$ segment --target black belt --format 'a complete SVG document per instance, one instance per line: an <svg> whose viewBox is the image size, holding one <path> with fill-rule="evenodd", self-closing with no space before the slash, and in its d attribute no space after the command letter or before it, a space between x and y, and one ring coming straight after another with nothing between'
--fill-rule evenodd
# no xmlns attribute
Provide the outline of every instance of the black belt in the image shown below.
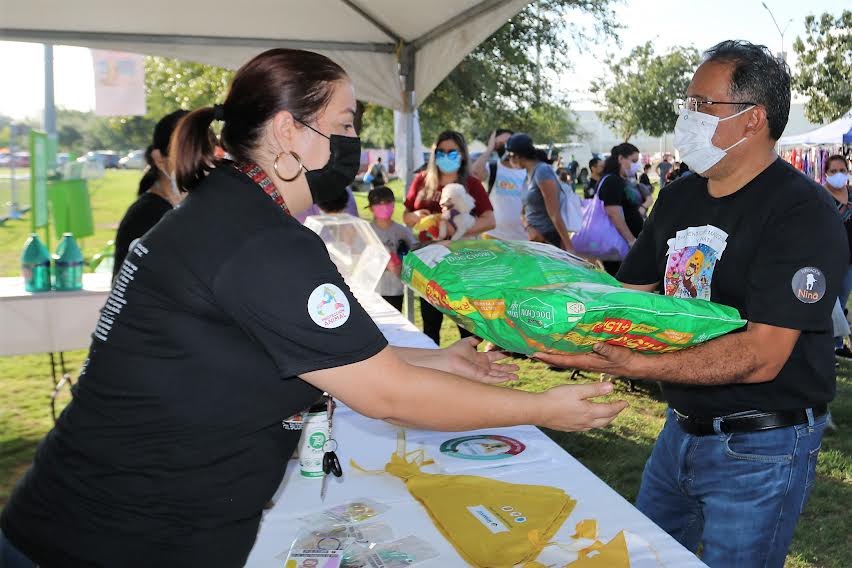
<svg viewBox="0 0 852 568"><path fill-rule="evenodd" d="M805 409L790 410L769 412L762 412L746 415L733 415L720 417L720 429L722 433L751 432L793 426L808 423L808 417ZM687 416L673 409L678 423L684 432L697 436L715 435L714 423L715 418L711 417ZM812 407L814 420L827 413L827 404L822 404Z"/></svg>

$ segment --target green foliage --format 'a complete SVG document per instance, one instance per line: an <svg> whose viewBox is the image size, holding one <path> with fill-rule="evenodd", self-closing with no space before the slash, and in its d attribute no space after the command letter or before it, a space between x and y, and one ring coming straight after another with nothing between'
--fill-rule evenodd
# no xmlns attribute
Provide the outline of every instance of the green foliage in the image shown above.
<svg viewBox="0 0 852 568"><path fill-rule="evenodd" d="M57 109L57 133L60 150L82 154L90 150L106 149L121 152L144 148L149 144L156 119L148 116L120 117L100 117L91 112L86 112L64 109Z"/></svg>
<svg viewBox="0 0 852 568"><path fill-rule="evenodd" d="M835 120L852 108L852 26L852 11L844 10L842 14L836 18L828 13L822 14L818 19L813 15L808 15L805 20L806 36L804 40L797 37L793 47L799 59L797 72L793 79L793 88L798 92L809 97L805 107L806 116L811 122L820 123Z"/></svg>
<svg viewBox="0 0 852 568"><path fill-rule="evenodd" d="M146 79L146 93L148 109L148 116L159 118L181 108L189 110L211 105L224 100L230 82L234 75L234 71L218 67L160 57L146 57L145 69Z"/></svg>
<svg viewBox="0 0 852 568"><path fill-rule="evenodd" d="M662 55L656 55L652 43L648 42L633 49L627 57L610 63L609 68L613 77L611 81L594 81L591 89L607 109L598 113L601 119L627 141L641 131L651 136L660 136L673 130L677 117L672 106L673 100L684 96L692 75L700 60L698 52L693 48L677 47Z"/></svg>
<svg viewBox="0 0 852 568"><path fill-rule="evenodd" d="M506 127L528 132L539 143L563 141L577 130L569 115L567 105L555 92L552 78L569 70L571 62L564 56L576 45L582 46L605 35L614 36L619 27L611 10L612 0L541 0L531 4L494 33L462 61L419 106L423 141L428 146L445 128L458 130L473 138L486 140L490 132L497 127ZM393 142L392 112L374 110L376 105L367 104L362 136L368 143L382 146ZM571 22L577 14L593 15L595 24L591 30Z"/></svg>
<svg viewBox="0 0 852 568"><path fill-rule="evenodd" d="M393 112L391 109L370 103L364 103L364 111L362 117L362 126L359 135L364 142L366 146L380 148L388 148L393 146L394 142L394 135Z"/></svg>

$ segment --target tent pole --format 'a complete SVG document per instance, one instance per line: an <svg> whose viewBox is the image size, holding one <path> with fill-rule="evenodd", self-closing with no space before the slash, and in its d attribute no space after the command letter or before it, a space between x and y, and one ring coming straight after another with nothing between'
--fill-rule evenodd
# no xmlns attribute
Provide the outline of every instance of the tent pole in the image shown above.
<svg viewBox="0 0 852 568"><path fill-rule="evenodd" d="M53 53L53 45L48 43L44 45L44 71L45 75L44 88L45 101L44 112L44 130L50 135L56 135L56 112L54 98L54 76Z"/></svg>
<svg viewBox="0 0 852 568"><path fill-rule="evenodd" d="M416 65L416 48L410 45L402 44L399 53L400 74L402 82L402 91L401 95L403 108L402 125L402 131L405 142L405 157L397 156L397 160L404 159L406 176L404 182L404 193L410 187L414 177L414 114L416 107L416 99L414 90ZM414 323L415 305L414 294L412 288L406 287L405 292L406 315L410 322Z"/></svg>

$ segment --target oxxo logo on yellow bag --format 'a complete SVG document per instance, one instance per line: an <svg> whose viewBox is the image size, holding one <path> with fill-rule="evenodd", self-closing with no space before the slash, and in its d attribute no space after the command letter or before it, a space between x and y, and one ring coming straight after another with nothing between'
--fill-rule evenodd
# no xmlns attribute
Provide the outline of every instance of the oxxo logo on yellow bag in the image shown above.
<svg viewBox="0 0 852 568"><path fill-rule="evenodd" d="M513 523L518 524L527 522L526 517L521 513L514 510L512 506L507 505L500 507L500 513L481 505L475 506L468 506L467 510L489 530L494 534L508 532Z"/></svg>

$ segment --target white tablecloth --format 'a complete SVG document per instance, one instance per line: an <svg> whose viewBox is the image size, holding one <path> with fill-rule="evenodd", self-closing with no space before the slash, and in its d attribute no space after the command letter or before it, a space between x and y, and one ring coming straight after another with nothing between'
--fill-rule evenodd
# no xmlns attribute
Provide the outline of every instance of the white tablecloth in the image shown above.
<svg viewBox="0 0 852 568"><path fill-rule="evenodd" d="M391 505L391 510L383 516L400 538L413 534L429 542L441 555L437 558L419 565L423 568L446 568L466 565L434 526L424 509L412 498L401 481L389 475L370 475L357 472L348 465L351 458L367 469L382 469L395 448L398 429L384 422L368 419L342 406L335 417L335 435L341 444L339 455L346 471L344 478L331 480L325 502L320 501L318 481L300 477L298 463L292 460L276 497L276 506L266 513L247 567L282 566L275 556L288 549L300 527L298 517L358 498L368 498ZM563 488L578 503L556 538L556 542L571 542L570 536L579 521L592 518L599 522L599 538L606 542L623 530L628 531L632 567L651 566L683 567L704 566L701 562L535 427L487 430L519 439L546 455L541 460L512 467L477 470L475 474L517 483L546 485ZM22 278L0 278L0 355L52 352L86 348L110 288L110 275L85 274L82 291L33 294L25 292ZM393 346L435 348L435 344L379 296L371 293L357 293L357 297ZM440 436L409 430L410 448L423 447L428 455L437 457ZM447 433L446 438L463 435ZM417 439L427 440L417 446Z"/></svg>
<svg viewBox="0 0 852 568"><path fill-rule="evenodd" d="M329 479L325 502L320 499L320 481L300 477L298 463L292 459L275 499L276 506L265 513L257 539L246 566L250 568L279 567L284 563L275 557L287 550L301 527L299 517L356 499L365 498L390 505L392 509L375 520L383 520L393 527L396 539L414 535L429 542L441 556L417 565L426 568L447 568L467 566L433 524L423 507L412 498L401 480L386 474L373 475L360 472L349 466L350 458L367 470L381 470L395 451L398 428L383 422L366 418L341 405L335 415L335 436L340 443L339 456L345 472L343 479ZM525 427L486 430L519 439L543 455L539 460L517 466L474 470L469 473L521 484L545 485L563 488L578 503L554 540L561 543L570 543L577 523L586 519L597 519L600 540L607 542L623 530L627 531L632 567L699 567L705 565L535 427ZM430 340L379 297L359 295L359 299L394 346L435 347ZM448 433L443 436L409 429L406 434L409 450L424 447L427 456L439 457L438 445L442 440L461 436L465 433ZM429 466L424 471L438 472L437 466ZM544 554L555 554L554 550L546 548Z"/></svg>
<svg viewBox="0 0 852 568"><path fill-rule="evenodd" d="M91 336L110 290L111 274L83 274L83 289L78 291L30 293L25 291L23 278L0 278L0 356L67 351L89 348Z"/></svg>

